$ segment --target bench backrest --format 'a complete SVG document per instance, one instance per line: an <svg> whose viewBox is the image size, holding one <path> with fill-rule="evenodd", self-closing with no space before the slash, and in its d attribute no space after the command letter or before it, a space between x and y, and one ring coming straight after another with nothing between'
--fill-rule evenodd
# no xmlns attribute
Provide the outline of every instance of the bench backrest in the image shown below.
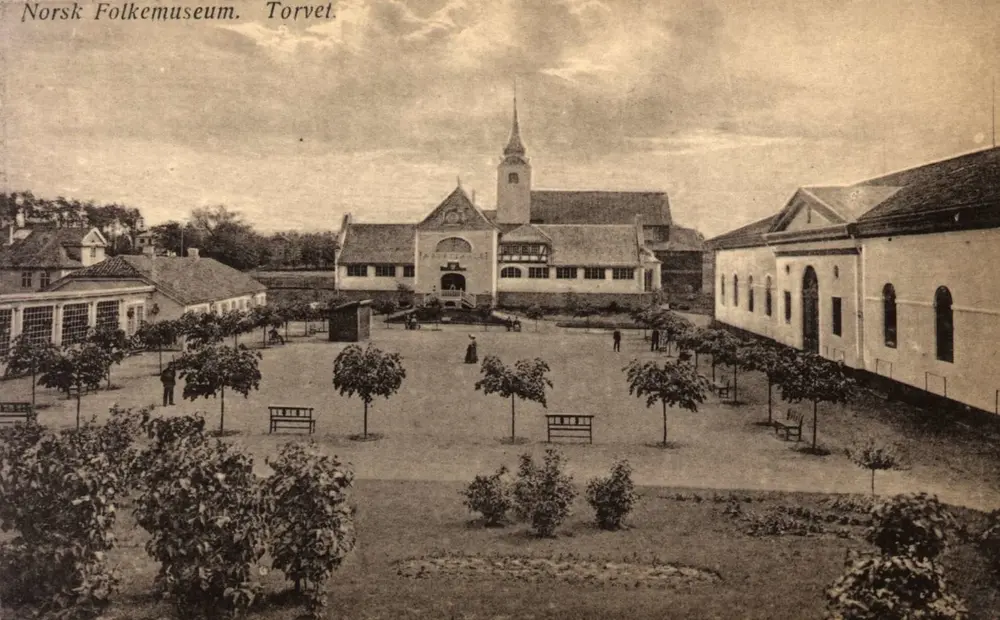
<svg viewBox="0 0 1000 620"><path fill-rule="evenodd" d="M593 415L565 414L546 414L548 427L567 427L584 428L592 426Z"/></svg>
<svg viewBox="0 0 1000 620"><path fill-rule="evenodd" d="M269 406L268 408L271 416L290 417L311 417L315 408L307 407L275 406Z"/></svg>
<svg viewBox="0 0 1000 620"><path fill-rule="evenodd" d="M804 418L804 413L800 412L789 409L787 412L786 419L790 420L798 425L802 425Z"/></svg>
<svg viewBox="0 0 1000 620"><path fill-rule="evenodd" d="M32 413L33 411L31 403L27 402L0 402L0 413Z"/></svg>

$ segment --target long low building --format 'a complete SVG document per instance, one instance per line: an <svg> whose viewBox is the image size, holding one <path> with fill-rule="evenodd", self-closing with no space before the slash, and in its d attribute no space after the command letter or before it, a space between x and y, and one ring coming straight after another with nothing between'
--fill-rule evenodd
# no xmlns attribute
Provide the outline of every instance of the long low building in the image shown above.
<svg viewBox="0 0 1000 620"><path fill-rule="evenodd" d="M992 148L845 186L799 188L780 212L710 240L715 270L715 317L719 322L833 359L893 381L987 411L1000 412L1000 291L993 267L1000 258L1000 149Z"/></svg>

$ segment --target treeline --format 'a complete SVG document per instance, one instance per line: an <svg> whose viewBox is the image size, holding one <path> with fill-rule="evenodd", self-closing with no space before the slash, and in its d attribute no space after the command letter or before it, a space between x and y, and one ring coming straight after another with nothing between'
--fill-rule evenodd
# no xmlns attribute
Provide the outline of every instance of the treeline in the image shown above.
<svg viewBox="0 0 1000 620"><path fill-rule="evenodd" d="M198 248L201 254L241 270L260 268L283 269L329 269L333 267L337 248L337 237L335 232L285 232L266 235L259 233L243 218L242 213L220 206L193 209L182 221L173 220L148 228L154 235L154 244L158 250L184 256L189 248ZM39 198L29 191L0 193L0 226L15 222L18 212L22 213L28 225L52 225L68 227L97 227L109 241L109 255L139 253L136 237L147 229L140 209L115 203L105 204L61 197L53 199Z"/></svg>

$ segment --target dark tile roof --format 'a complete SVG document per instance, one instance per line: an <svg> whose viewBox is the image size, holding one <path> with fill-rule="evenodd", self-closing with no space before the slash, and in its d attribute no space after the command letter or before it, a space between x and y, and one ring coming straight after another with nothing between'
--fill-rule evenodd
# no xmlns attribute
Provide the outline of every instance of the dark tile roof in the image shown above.
<svg viewBox="0 0 1000 620"><path fill-rule="evenodd" d="M669 251L681 251L700 252L705 250L705 240L703 235L698 231L692 228L683 227L674 225L670 227L669 234L669 239L662 250Z"/></svg>
<svg viewBox="0 0 1000 620"><path fill-rule="evenodd" d="M534 226L552 240L552 251L550 255L550 264L558 266L633 266L639 263L639 248L635 225L544 225L540 224Z"/></svg>
<svg viewBox="0 0 1000 620"><path fill-rule="evenodd" d="M980 207L1000 204L1000 147L992 148L913 168L862 182L857 186L879 186L900 187L898 191L860 217L859 222L884 217L896 217L960 207Z"/></svg>
<svg viewBox="0 0 1000 620"><path fill-rule="evenodd" d="M775 214L706 241L705 245L707 249L726 249L764 245L763 235L769 231L773 222L779 216Z"/></svg>
<svg viewBox="0 0 1000 620"><path fill-rule="evenodd" d="M517 227L503 234L500 240L502 242L532 242L551 243L552 239L536 226L538 225L524 224Z"/></svg>
<svg viewBox="0 0 1000 620"><path fill-rule="evenodd" d="M112 257L89 267L78 270L53 284L51 288L57 288L65 282L81 279L138 279L154 285L164 294L185 305L203 303L267 291L265 286L248 275L210 258L174 257L155 257L128 255Z"/></svg>
<svg viewBox="0 0 1000 620"><path fill-rule="evenodd" d="M543 224L634 224L636 215L641 215L643 225L671 225L671 218L667 194L663 192L566 191L534 190L531 194L531 220Z"/></svg>
<svg viewBox="0 0 1000 620"><path fill-rule="evenodd" d="M378 263L413 264L414 260L416 228L416 224L366 224L350 223L347 228L345 237L338 261L342 264L374 264Z"/></svg>
<svg viewBox="0 0 1000 620"><path fill-rule="evenodd" d="M71 256L67 251L67 247L80 246L83 240L93 229L92 228L48 227L40 226L32 228L30 233L25 238L15 241L12 245L0 247L0 268L10 269L25 268L45 268L74 269L82 267L80 260ZM2 242L7 243L5 237Z"/></svg>

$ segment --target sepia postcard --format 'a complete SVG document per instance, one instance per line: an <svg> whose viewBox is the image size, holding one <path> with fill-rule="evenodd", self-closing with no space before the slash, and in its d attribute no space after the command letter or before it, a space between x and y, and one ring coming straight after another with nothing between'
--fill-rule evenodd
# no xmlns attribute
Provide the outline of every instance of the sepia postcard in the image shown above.
<svg viewBox="0 0 1000 620"><path fill-rule="evenodd" d="M997 144L1000 6L995 0L48 0L0 0L0 618L158 620L163 618L694 619L982 620L1000 617L1000 164Z"/></svg>

